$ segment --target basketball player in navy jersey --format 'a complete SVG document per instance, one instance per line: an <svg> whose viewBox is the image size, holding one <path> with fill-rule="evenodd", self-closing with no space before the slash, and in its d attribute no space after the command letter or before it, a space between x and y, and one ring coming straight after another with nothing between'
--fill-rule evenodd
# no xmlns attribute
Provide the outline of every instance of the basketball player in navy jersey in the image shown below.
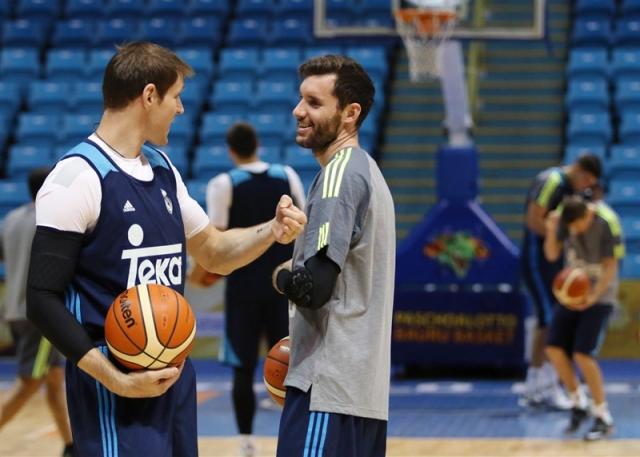
<svg viewBox="0 0 640 457"><path fill-rule="evenodd" d="M521 264L524 283L529 293L537 320L537 326L534 336L532 354L525 384L525 391L520 401L522 405L529 406L546 405L560 409L570 409L570 403L559 386L558 377L552 365L545 360L545 349L547 330L556 301L551 290L554 277L562 269L562 259L550 262L544 257L543 247L545 232L545 218L551 211L555 210L564 196L584 191L592 186L596 185L601 174L601 164L597 155L585 154L569 165L562 167L554 167L544 170L536 176L528 191L525 204L525 228L521 253Z"/></svg>
<svg viewBox="0 0 640 457"><path fill-rule="evenodd" d="M38 194L36 205L37 228L32 247L27 297L28 316L51 342L67 356L66 376L68 404L76 455L96 457L129 456L194 456L198 454L197 443L195 372L188 358L180 367L132 372L122 371L110 358L104 342L104 316L112 300L122 291L137 284L160 283L183 292L187 252L209 271L227 274L255 259L275 242L290 243L300 232L307 219L287 195L281 198L271 221L253 227L220 232L210 223L204 210L190 197L180 176L165 154L146 144L167 145L171 122L184 111L180 98L185 78L192 74L192 69L171 51L153 44L136 42L120 47L105 69L103 84L104 113L96 131L61 158Z"/></svg>
<svg viewBox="0 0 640 457"><path fill-rule="evenodd" d="M347 457L383 457L386 451L390 372L390 345L395 272L395 222L393 201L387 185L375 161L358 144L358 131L372 106L374 95L373 83L361 66L351 58L328 55L309 60L301 65L300 100L293 113L297 121L296 141L300 146L311 149L321 167L309 189L306 209L309 223L295 244L293 259L274 272L274 286L290 300L289 317L291 348L289 367L285 383L287 390L279 431L277 453L279 457L304 456Z"/></svg>
<svg viewBox="0 0 640 457"><path fill-rule="evenodd" d="M225 293L225 335L220 355L223 362L233 367L233 384L232 397L237 426L240 434L239 454L243 457L256 455L256 449L251 437L256 404L253 382L261 337L265 336L269 348L288 334L287 299L272 289L271 274L275 267L291 257L293 250L291 246L274 245L261 257L248 265L235 271L227 277ZM229 172L220 174L209 182L206 195L207 209L211 221L218 229L253 226L269 216L283 193L292 196L297 207L304 208L304 190L300 179L292 167L262 162L258 155L258 137L253 127L247 123L241 122L234 125L228 130L226 138L229 154L236 167Z"/></svg>

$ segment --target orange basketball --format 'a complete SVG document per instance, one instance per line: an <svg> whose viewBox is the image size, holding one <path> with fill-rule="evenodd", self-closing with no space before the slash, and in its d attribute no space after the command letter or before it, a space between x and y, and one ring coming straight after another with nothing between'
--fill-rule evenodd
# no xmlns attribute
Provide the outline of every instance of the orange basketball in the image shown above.
<svg viewBox="0 0 640 457"><path fill-rule="evenodd" d="M111 305L105 318L105 338L111 354L124 366L130 369L159 369L171 365L177 365L185 359L191 351L196 330L196 321L190 306L181 294L166 286L155 284L147 284L130 288L118 295Z"/></svg>
<svg viewBox="0 0 640 457"><path fill-rule="evenodd" d="M267 390L274 401L280 405L284 405L284 401L286 393L286 389L284 382L288 371L290 348L290 339L288 335L275 344L269 351L265 360L264 366L263 379Z"/></svg>
<svg viewBox="0 0 640 457"><path fill-rule="evenodd" d="M591 287L591 281L584 269L578 268L566 267L558 273L554 279L553 286L553 293L561 304L570 305L576 305L582 303L590 291Z"/></svg>

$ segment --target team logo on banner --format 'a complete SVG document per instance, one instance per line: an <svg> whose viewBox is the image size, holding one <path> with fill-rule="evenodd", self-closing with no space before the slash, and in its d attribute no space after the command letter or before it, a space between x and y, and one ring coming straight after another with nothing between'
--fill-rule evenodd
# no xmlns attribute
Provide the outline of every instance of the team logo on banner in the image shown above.
<svg viewBox="0 0 640 457"><path fill-rule="evenodd" d="M451 268L457 277L461 278L465 277L474 259L482 260L488 258L490 253L483 241L464 232L454 232L441 234L429 241L423 248L423 254L439 262L440 264Z"/></svg>

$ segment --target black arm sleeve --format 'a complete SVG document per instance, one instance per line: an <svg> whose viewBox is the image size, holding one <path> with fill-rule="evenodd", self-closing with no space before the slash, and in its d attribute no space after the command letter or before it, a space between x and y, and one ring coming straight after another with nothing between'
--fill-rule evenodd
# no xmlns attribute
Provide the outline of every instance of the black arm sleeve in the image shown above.
<svg viewBox="0 0 640 457"><path fill-rule="evenodd" d="M340 272L339 267L330 259L326 255L326 249L323 249L305 262L305 266L293 270L292 272L287 270L281 270L278 274L276 281L278 289L282 290L289 300L293 301L297 306L306 308L317 309L327 303L331 296L338 276Z"/></svg>
<svg viewBox="0 0 640 457"><path fill-rule="evenodd" d="M71 361L76 364L93 346L92 342L85 330L66 308L64 302L64 294L73 276L79 254L83 241L83 234L72 232L61 231L50 228L38 226L36 230L32 246L29 273L27 283L27 317L38 327L45 337Z"/></svg>

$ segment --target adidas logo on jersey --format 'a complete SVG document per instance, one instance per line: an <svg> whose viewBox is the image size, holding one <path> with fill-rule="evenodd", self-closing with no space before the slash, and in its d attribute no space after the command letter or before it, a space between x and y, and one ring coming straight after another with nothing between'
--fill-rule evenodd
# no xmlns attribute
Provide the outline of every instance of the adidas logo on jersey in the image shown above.
<svg viewBox="0 0 640 457"><path fill-rule="evenodd" d="M129 200L127 200L124 205L123 208L123 212L131 212L135 211L135 207L133 206Z"/></svg>

